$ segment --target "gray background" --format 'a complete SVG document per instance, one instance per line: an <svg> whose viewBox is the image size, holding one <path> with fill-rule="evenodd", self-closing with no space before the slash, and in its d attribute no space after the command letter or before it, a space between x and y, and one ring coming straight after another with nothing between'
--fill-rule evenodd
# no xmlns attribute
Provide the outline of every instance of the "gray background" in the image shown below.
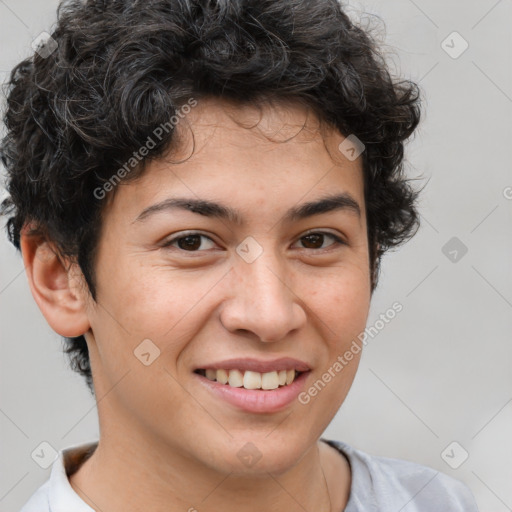
<svg viewBox="0 0 512 512"><path fill-rule="evenodd" d="M453 1L441 0L382 0L349 3L349 10L357 19L363 11L380 15L386 24L386 32L372 16L364 22L377 26L394 69L421 83L426 98L423 125L408 149L408 172L427 183L421 202L422 229L410 243L385 258L380 285L373 300L369 326L396 301L403 303L403 311L367 344L353 388L324 437L343 440L369 453L412 460L435 468L463 480L474 493L482 511L502 512L512 510L512 344L509 337L512 331L512 199L511 153L512 76L511 39L512 2L508 0ZM0 411L1 451L0 512L16 511L49 475L49 469L43 471L31 458L31 453L44 440L56 449L98 438L97 408L80 377L67 369L59 337L48 327L31 296L20 257L2 235L0 243L0 274L1 398ZM27 54L32 40L53 22L57 1L0 0L0 79L4 80L9 69ZM455 30L470 44L466 52L455 60L442 48L442 42ZM466 449L470 457L457 469L452 469L440 455L453 440L458 443L447 461L457 462ZM455 236L469 251L454 262L453 246L442 249ZM461 48L461 40L452 35L446 42L452 53Z"/></svg>

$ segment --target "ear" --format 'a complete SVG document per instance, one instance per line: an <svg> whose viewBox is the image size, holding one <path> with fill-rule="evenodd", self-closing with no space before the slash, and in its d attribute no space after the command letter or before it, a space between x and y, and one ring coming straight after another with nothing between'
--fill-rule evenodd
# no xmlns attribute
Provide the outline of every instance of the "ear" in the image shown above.
<svg viewBox="0 0 512 512"><path fill-rule="evenodd" d="M81 273L76 264L66 265L61 260L54 245L48 242L41 236L30 232L31 226L25 225L20 234L20 242L23 260L31 292L42 313L53 330L63 337L76 337L82 335L90 329L90 325L86 310L86 293L81 284Z"/></svg>

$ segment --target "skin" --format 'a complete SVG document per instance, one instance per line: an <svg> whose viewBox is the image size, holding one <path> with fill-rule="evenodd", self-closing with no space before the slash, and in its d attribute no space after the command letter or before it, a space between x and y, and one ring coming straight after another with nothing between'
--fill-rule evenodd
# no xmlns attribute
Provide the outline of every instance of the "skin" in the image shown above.
<svg viewBox="0 0 512 512"><path fill-rule="evenodd" d="M78 266L54 255L51 244L35 237L22 236L22 251L32 293L50 326L63 337L85 334L90 354L100 425L100 442L95 452L69 480L74 489L92 508L108 512L190 510L206 511L283 510L343 510L348 500L351 481L350 467L344 457L319 439L345 399L355 376L361 352L306 406L296 400L279 413L246 413L223 401L202 386L193 371L205 363L235 357L274 358L288 356L306 361L311 369L305 388L309 388L349 347L366 325L371 295L363 180L361 157L351 162L336 149L345 137L333 129L321 130L317 119L300 104L288 103L258 111L216 99L203 99L180 124L181 144L172 154L174 161L192 155L191 129L196 140L193 155L182 163L172 163L170 157L152 161L139 179L119 186L106 204L96 263L97 303L90 298ZM240 226L229 221L174 208L136 221L143 209L174 196L210 199L238 210L245 221ZM350 194L360 206L360 215L347 208L283 223L286 210L334 192ZM253 263L247 263L235 250L247 236L253 237L264 251ZM164 243L188 230L199 230L206 238L198 238L195 251ZM151 339L161 354L147 367L133 353L144 339ZM250 441L262 455L258 463L246 468L236 453ZM340 245L328 235L316 239L304 238L308 230L332 233L346 241Z"/></svg>

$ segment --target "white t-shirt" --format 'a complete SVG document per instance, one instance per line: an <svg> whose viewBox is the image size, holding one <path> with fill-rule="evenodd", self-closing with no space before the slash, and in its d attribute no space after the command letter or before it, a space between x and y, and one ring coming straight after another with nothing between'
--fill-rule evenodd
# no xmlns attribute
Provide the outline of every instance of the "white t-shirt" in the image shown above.
<svg viewBox="0 0 512 512"><path fill-rule="evenodd" d="M349 500L344 510L337 512L478 512L477 505L471 492L467 486L458 480L428 467L404 460L370 455L354 448L343 442L321 439L345 454L351 466L352 478ZM96 448L97 442L72 446L60 451L53 465L50 477L34 494L19 512L95 512L75 492L69 483L68 475L77 470L80 465Z"/></svg>

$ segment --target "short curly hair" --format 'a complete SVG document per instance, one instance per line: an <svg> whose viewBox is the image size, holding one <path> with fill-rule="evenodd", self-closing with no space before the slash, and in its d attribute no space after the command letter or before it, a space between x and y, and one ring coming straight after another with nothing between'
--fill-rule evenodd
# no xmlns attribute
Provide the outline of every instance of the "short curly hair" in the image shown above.
<svg viewBox="0 0 512 512"><path fill-rule="evenodd" d="M353 23L338 0L65 0L59 5L57 23L48 43L14 68L7 84L7 107L4 117L7 132L0 145L0 158L7 171L6 187L10 196L2 202L0 213L8 216L7 230L10 241L20 250L20 232L29 221L34 227L33 232L53 242L60 253L79 264L92 297L96 301L94 265L104 203L95 194L147 139L156 126L166 123L174 112L191 98L218 97L254 105L263 99L296 99L310 106L322 122L327 122L346 136L354 134L364 143L363 166L373 292L384 252L412 237L419 225L416 203L417 194L404 173L404 144L420 122L421 98L419 86L410 80L393 78L371 32ZM88 349L84 336L63 339L72 369L84 375L90 391L94 394ZM144 161L161 157L172 143L174 130L166 132ZM143 173L144 163L124 180L132 179Z"/></svg>

